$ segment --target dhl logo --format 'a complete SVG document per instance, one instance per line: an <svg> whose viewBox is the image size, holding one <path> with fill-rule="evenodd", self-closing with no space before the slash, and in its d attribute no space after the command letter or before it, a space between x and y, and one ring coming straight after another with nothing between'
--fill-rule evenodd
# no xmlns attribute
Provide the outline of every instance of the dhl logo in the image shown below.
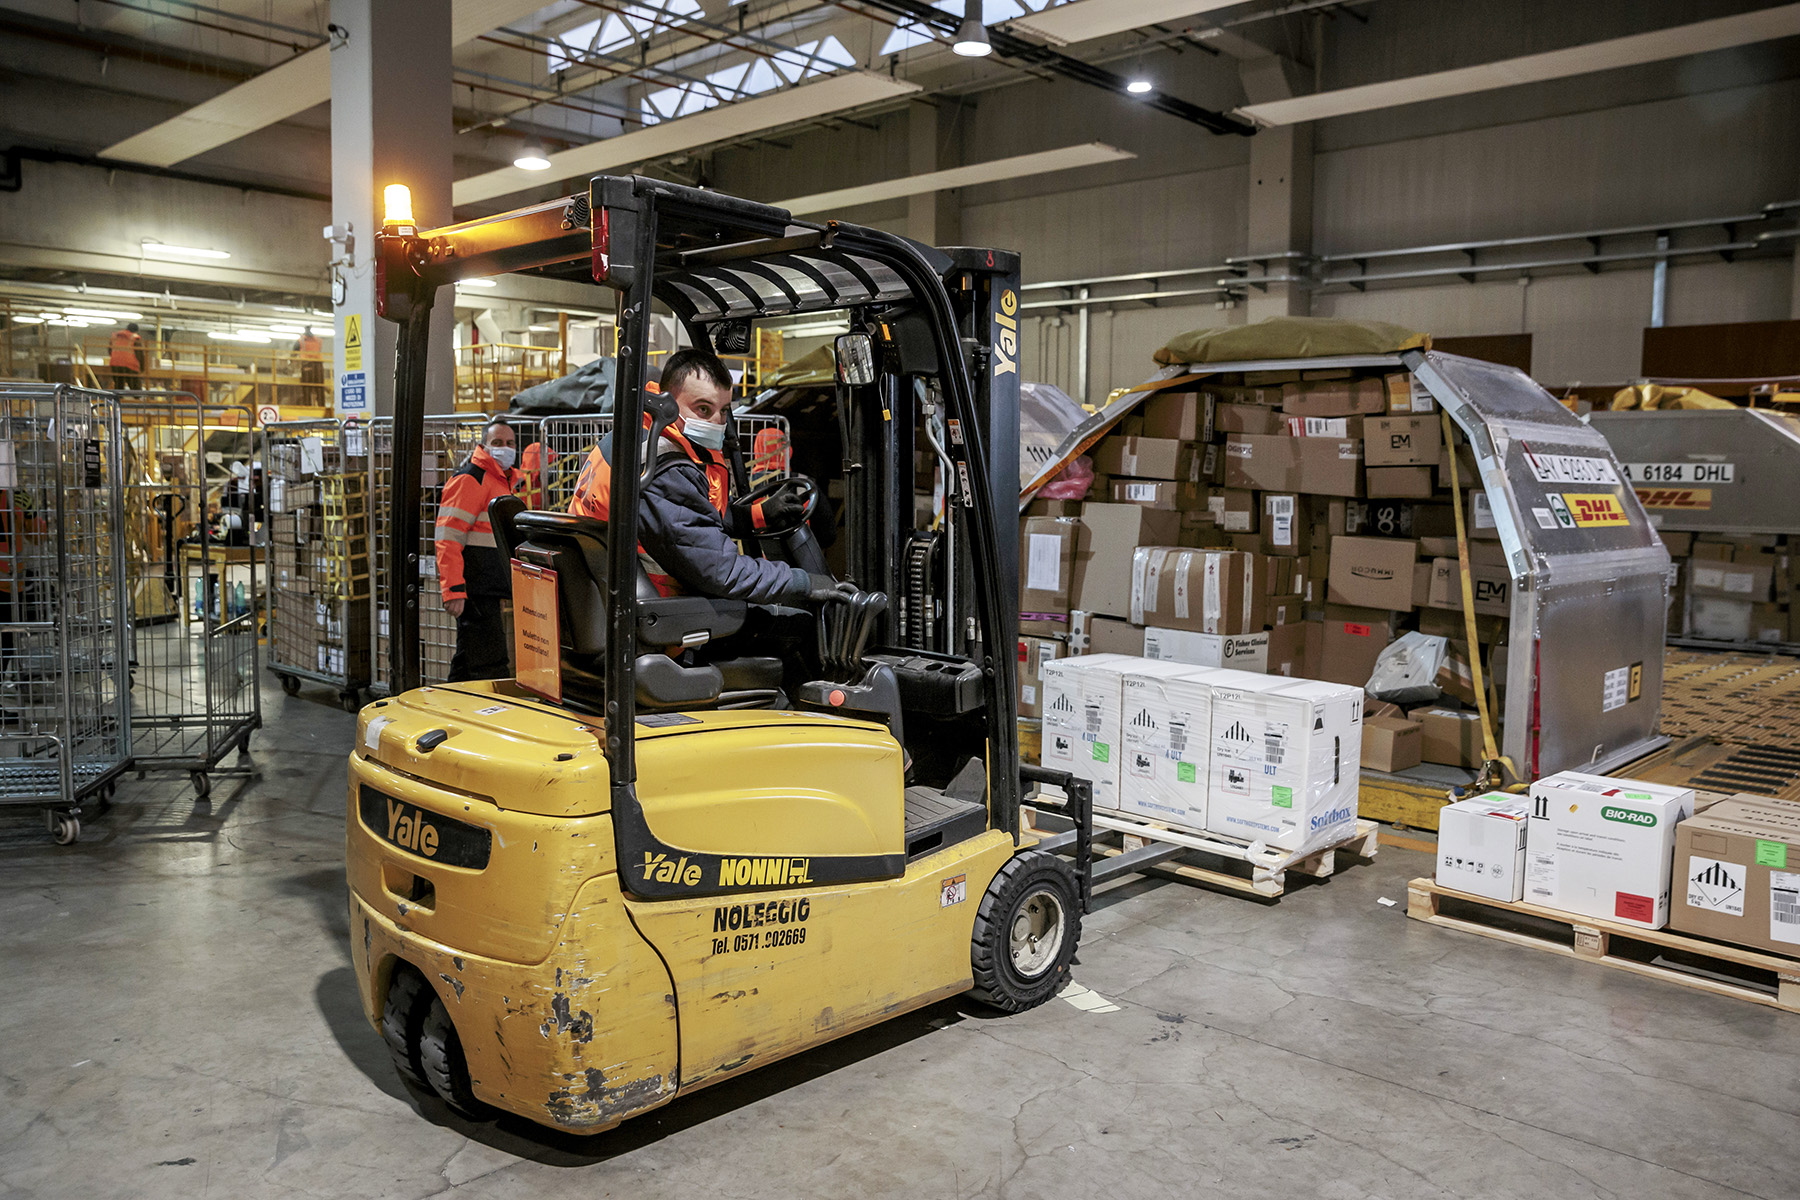
<svg viewBox="0 0 1800 1200"><path fill-rule="evenodd" d="M1712 489L1664 488L1636 488L1635 492L1642 505L1649 509L1710 510L1712 502Z"/></svg>
<svg viewBox="0 0 1800 1200"><path fill-rule="evenodd" d="M1575 523L1582 527L1628 526L1630 521L1617 496L1610 493L1578 494L1564 493L1563 498Z"/></svg>

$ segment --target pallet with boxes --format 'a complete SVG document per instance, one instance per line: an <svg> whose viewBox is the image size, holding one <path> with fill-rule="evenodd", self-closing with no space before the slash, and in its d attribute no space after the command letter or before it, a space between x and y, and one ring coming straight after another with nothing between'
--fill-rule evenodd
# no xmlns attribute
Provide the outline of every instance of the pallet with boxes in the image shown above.
<svg viewBox="0 0 1800 1200"><path fill-rule="evenodd" d="M1795 556L1789 535L1689 533L1666 531L1660 535L1673 560L1674 575L1669 612L1668 637L1678 640L1775 645L1800 643L1800 606L1792 602L1800 584L1800 556Z"/></svg>
<svg viewBox="0 0 1800 1200"><path fill-rule="evenodd" d="M1096 478L1084 500L1033 500L1022 517L1018 701L1022 720L1042 722L1043 665L1076 654L1110 653L1364 687L1383 650L1409 630L1445 639L1448 651L1436 681L1439 697L1372 714L1369 766L1388 772L1425 762L1472 770L1483 758L1470 658L1478 653L1497 702L1504 687L1512 581L1472 455L1457 433L1458 475L1463 489L1477 635L1473 651L1466 636L1449 458L1436 405L1408 372L1335 369L1239 372L1156 393L1091 449Z"/></svg>
<svg viewBox="0 0 1800 1200"><path fill-rule="evenodd" d="M1441 813L1435 877L1410 883L1408 915L1418 920L1594 961L1689 986L1800 1012L1800 803L1750 794L1698 800L1692 789L1564 771L1533 783L1527 795L1494 793L1453 803Z"/></svg>

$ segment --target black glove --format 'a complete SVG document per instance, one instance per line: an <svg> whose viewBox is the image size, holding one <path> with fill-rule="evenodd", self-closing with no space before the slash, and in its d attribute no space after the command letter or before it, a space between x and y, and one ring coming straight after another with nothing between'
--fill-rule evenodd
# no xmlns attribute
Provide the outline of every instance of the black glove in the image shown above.
<svg viewBox="0 0 1800 1200"><path fill-rule="evenodd" d="M829 575L808 573L808 589L806 599L813 602L822 603L835 598L849 599L858 593L854 585L837 581Z"/></svg>
<svg viewBox="0 0 1800 1200"><path fill-rule="evenodd" d="M804 502L793 489L781 491L761 503L764 528L778 528L796 527L805 508Z"/></svg>

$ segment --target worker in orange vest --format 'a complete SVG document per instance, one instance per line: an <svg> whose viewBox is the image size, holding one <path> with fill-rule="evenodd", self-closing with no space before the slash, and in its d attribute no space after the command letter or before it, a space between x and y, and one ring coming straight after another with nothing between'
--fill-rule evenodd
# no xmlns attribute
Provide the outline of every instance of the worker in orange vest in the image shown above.
<svg viewBox="0 0 1800 1200"><path fill-rule="evenodd" d="M324 382L323 371L322 344L309 324L291 349L300 357L302 385L322 386ZM326 404L325 398L316 395L307 397L306 403Z"/></svg>
<svg viewBox="0 0 1800 1200"><path fill-rule="evenodd" d="M515 430L504 420L496 417L483 429L482 440L466 463L454 472L442 492L435 527L436 566L444 608L456 621L456 642L448 676L450 682L508 677L511 670L511 569L506 553L498 547L487 508L493 499L512 493L517 483Z"/></svg>
<svg viewBox="0 0 1800 1200"><path fill-rule="evenodd" d="M144 343L138 332L138 325L134 322L128 324L124 330L115 331L110 340L110 353L109 362L113 389L118 390L135 389L141 385L142 362L140 356Z"/></svg>
<svg viewBox="0 0 1800 1200"><path fill-rule="evenodd" d="M555 464L559 456L554 451L545 446L541 439L532 441L524 450L520 460L519 478L515 490L528 509L538 509L542 504L545 492L543 475L546 468Z"/></svg>

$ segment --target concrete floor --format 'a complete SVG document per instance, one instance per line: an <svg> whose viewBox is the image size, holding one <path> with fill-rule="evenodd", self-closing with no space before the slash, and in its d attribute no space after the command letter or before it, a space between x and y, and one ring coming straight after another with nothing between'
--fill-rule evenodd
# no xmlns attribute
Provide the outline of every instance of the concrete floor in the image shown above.
<svg viewBox="0 0 1800 1200"><path fill-rule="evenodd" d="M1092 1014L1061 1000L1009 1019L951 1001L697 1095L589 1141L557 1136L522 1122L473 1125L404 1090L358 1006L348 966L341 863L344 755L352 719L320 701L267 690L259 783L220 784L212 807L195 807L184 776L126 782L116 806L68 850L51 846L33 812L0 813L0 1198L51 1197L599 1197L1254 1197L1793 1197L1800 1188L1800 1017L1406 920L1405 880L1430 871L1429 856L1386 846L1376 860L1268 905L1166 882L1118 884L1088 919L1075 978L1120 1007Z"/></svg>

